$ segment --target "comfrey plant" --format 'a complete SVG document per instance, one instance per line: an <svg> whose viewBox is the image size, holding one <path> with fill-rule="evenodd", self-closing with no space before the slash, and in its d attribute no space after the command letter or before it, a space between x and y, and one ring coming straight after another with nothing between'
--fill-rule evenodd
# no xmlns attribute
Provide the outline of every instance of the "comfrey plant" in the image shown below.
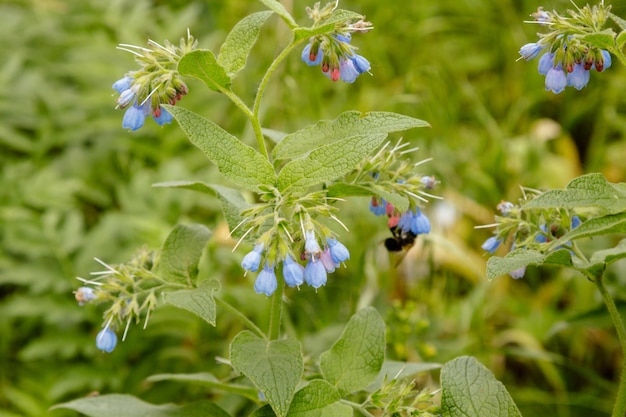
<svg viewBox="0 0 626 417"><path fill-rule="evenodd" d="M502 247L509 252L504 257L494 256L488 259L487 274L490 280L506 273L516 279L523 278L528 265L544 265L563 266L579 272L597 287L608 310L618 335L624 357L626 357L626 328L622 317L604 281L606 268L611 264L626 257L626 239L622 240L614 247L600 250L590 254L581 249L580 242L594 237L626 233L626 184L611 184L600 174L589 174L571 181L565 189L542 192L527 189L519 204L503 201L498 206L499 215L495 217L496 223L484 227L495 227L494 235L485 241L482 248L489 253L496 253ZM618 395L612 416L619 417L626 415L626 362L621 372L621 380L617 391Z"/></svg>
<svg viewBox="0 0 626 417"><path fill-rule="evenodd" d="M123 341L132 323L148 322L151 312L165 303L184 309L217 326L218 309L234 316L248 329L237 334L230 343L228 364L232 367L232 377L245 376L246 384L234 384L231 377L220 382L208 372L163 376L159 378L198 382L244 398L255 405L254 417L379 415L446 416L521 416L508 393L491 372L471 357L459 357L443 365L385 361L385 325L378 311L368 306L350 318L338 340L318 357L305 363L301 342L284 334L281 320L287 288L308 285L321 292L337 267L350 267L350 248L343 242L347 232L336 202L354 196L368 197L372 214L385 217L392 235L384 243L391 252L401 251L432 230L425 209L438 180L419 171L424 161L412 163L407 156L417 150L401 140L394 144L386 140L388 133L428 126L423 120L395 113L346 111L333 120L324 120L291 133L269 135L260 118L264 95L276 69L296 47L307 66L318 66L329 80L351 83L372 69L368 60L358 52L351 39L374 29L360 14L338 8L337 2L306 9L314 24L301 27L279 1L260 0L269 9L246 16L228 34L218 54L201 48L190 34L177 46L149 41L147 48L124 44L119 47L132 53L141 68L124 74L112 87L118 92L117 107L125 109L122 126L133 131L142 127L149 116L159 124L176 121L193 145L197 146L232 186L199 181L168 182L158 186L194 190L218 197L236 245L250 247L241 257L242 274L256 273L253 289L268 306L270 321L266 331L221 297L219 281L198 278L198 264L211 233L205 225L180 225L174 228L159 251L140 250L130 262L113 266L99 260L105 269L82 281L74 295L80 305L108 303L101 330L95 337L98 349L113 353L120 334ZM603 282L605 266L626 256L626 242L588 256L577 247L578 240L608 233L626 233L626 187L594 174L575 179L566 189L546 192L527 191L519 205L504 201L499 207L495 233L482 247L491 254L505 246L511 250L504 258L493 256L488 261L488 278L508 274L521 279L528 265L557 264L578 270L599 287L626 353L626 331L618 311ZM582 88L580 71L603 70L610 66L610 52L626 63L621 51L626 43L626 22L609 13L604 4L571 12L568 18L538 9L535 21L552 32L541 36L540 42L522 47L522 57L529 60L544 51L548 64L546 81L548 89L560 93L567 83ZM191 415L230 416L219 404L206 400L185 404L152 405L131 396L110 394L81 399L58 405L90 416ZM227 96L249 121L257 145L253 147L204 117L177 105L184 95L191 94L183 78L199 78L211 91ZM290 29L291 39L266 70L250 105L230 87L243 68L263 26L274 13ZM416 387L412 377L417 373L441 368L441 393ZM626 412L626 371L622 375L613 417L623 417ZM623 30L618 34L601 28L608 16Z"/></svg>
<svg viewBox="0 0 626 417"><path fill-rule="evenodd" d="M537 42L527 43L520 48L520 59L530 60L539 56L538 67L539 73L545 76L545 89L557 94L570 85L579 91L589 83L591 72L602 72L610 68L612 64L611 53L618 57L622 64L626 64L626 57L622 51L626 38L623 33L617 34L610 28L606 28L609 18L618 25L622 31L626 29L626 21L610 12L611 6L601 3L592 7L588 5L580 8L573 3L576 10L569 10L566 17L554 11L544 11L542 7L530 15L535 19L530 22L539 25L542 31Z"/></svg>

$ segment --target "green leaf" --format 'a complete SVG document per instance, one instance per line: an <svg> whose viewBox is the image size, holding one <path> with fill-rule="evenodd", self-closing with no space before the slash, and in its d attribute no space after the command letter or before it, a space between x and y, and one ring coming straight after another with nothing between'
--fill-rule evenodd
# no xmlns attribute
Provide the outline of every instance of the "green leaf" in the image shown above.
<svg viewBox="0 0 626 417"><path fill-rule="evenodd" d="M552 242L550 247L557 247L569 241L582 238L618 233L626 233L626 212L622 213L593 218L583 223L578 227L568 232L560 238Z"/></svg>
<svg viewBox="0 0 626 417"><path fill-rule="evenodd" d="M609 183L602 174L595 173L578 177L570 182L564 190L553 190L545 192L538 197L530 201L523 206L524 209L537 209L560 208L572 209L577 208L593 208L600 209L603 213L612 214L621 212L626 210L626 190L618 184Z"/></svg>
<svg viewBox="0 0 626 417"><path fill-rule="evenodd" d="M363 18L363 16L355 12L341 9L336 9L329 17L318 25L309 28L299 27L294 30L296 40L297 39L304 39L316 35L325 34L333 31L344 23L348 23L352 21L358 20Z"/></svg>
<svg viewBox="0 0 626 417"><path fill-rule="evenodd" d="M276 415L270 405L269 404L257 409L252 413L248 416L251 417L276 417Z"/></svg>
<svg viewBox="0 0 626 417"><path fill-rule="evenodd" d="M244 198L239 190L216 184L208 184L201 181L172 181L153 184L154 187L160 187L179 188L191 190L215 196L217 196L221 203L224 216L228 224L232 237L237 238L242 237L245 229L237 228L244 219L240 214L243 210L250 208L251 206Z"/></svg>
<svg viewBox="0 0 626 417"><path fill-rule="evenodd" d="M404 115L387 112L375 112L363 113L356 111L349 111L343 113L333 120L324 120L288 135L276 145L272 153L276 159L284 159L298 157L320 147L348 137L362 135L371 135L405 130L413 128L430 126L427 122Z"/></svg>
<svg viewBox="0 0 626 417"><path fill-rule="evenodd" d="M70 409L92 417L148 416L153 417L229 417L230 415L220 407L208 401L201 401L179 406L174 404L166 404L156 405L148 403L129 395L111 394L92 397L87 397L56 405L50 409Z"/></svg>
<svg viewBox="0 0 626 417"><path fill-rule="evenodd" d="M350 319L339 339L330 350L323 353L320 358L320 368L325 379L334 385L342 396L365 388L376 378L384 362L385 344L385 324L379 313L372 306L360 311Z"/></svg>
<svg viewBox="0 0 626 417"><path fill-rule="evenodd" d="M621 259L626 258L626 239L623 239L613 248L598 251L593 254L590 259L590 264L604 264L608 265Z"/></svg>
<svg viewBox="0 0 626 417"><path fill-rule="evenodd" d="M616 39L616 43L617 49L620 53L623 50L624 46L626 43L626 30L622 30L617 36Z"/></svg>
<svg viewBox="0 0 626 417"><path fill-rule="evenodd" d="M344 404L335 404L340 400L340 396L336 388L326 381L322 380L312 380L309 384L296 393L291 404L288 415L290 417L328 417L332 416L341 417L351 417L353 414L352 408Z"/></svg>
<svg viewBox="0 0 626 417"><path fill-rule="evenodd" d="M180 107L166 105L166 109L175 117L182 129L192 143L204 152L208 159L215 163L222 174L231 181L250 190L256 190L259 185L266 184L275 184L276 176L272 164L258 152L221 128L214 123L195 113Z"/></svg>
<svg viewBox="0 0 626 417"><path fill-rule="evenodd" d="M341 182L333 183L328 189L327 196L332 197L367 196L375 195L384 199L395 207L400 213L409 209L409 200L403 196L381 189L374 184L349 184Z"/></svg>
<svg viewBox="0 0 626 417"><path fill-rule="evenodd" d="M387 360L383 364L382 368L375 380L366 389L367 392L373 392L382 387L385 380L390 381L388 380L401 379L411 377L419 373L428 372L439 369L443 366L438 363L416 363Z"/></svg>
<svg viewBox="0 0 626 417"><path fill-rule="evenodd" d="M298 27L298 26L294 19L281 3L275 0L260 0L264 5L274 12L279 15L288 26L292 29Z"/></svg>
<svg viewBox="0 0 626 417"><path fill-rule="evenodd" d="M546 264L572 267L572 261L570 252L566 249L562 249L545 254L538 251L519 248L509 253L504 257L493 256L488 259L487 266L487 276L489 280L493 279L521 268L530 265L539 265Z"/></svg>
<svg viewBox="0 0 626 417"><path fill-rule="evenodd" d="M493 373L472 357L464 356L455 359L445 364L441 372L442 397L441 402L441 409L443 417L522 417L520 412L502 383L496 380Z"/></svg>
<svg viewBox="0 0 626 417"><path fill-rule="evenodd" d="M178 71L181 75L197 78L202 81L211 89L218 92L223 89L230 89L231 80L223 67L219 64L211 51L207 50L195 50L185 54L180 60L177 67Z"/></svg>
<svg viewBox="0 0 626 417"><path fill-rule="evenodd" d="M202 372L204 373L182 374L159 374L153 375L147 378L147 381L153 382L166 381L188 382L232 393L243 396L253 401L258 401L258 392L255 388L245 385L226 383L219 381L213 374Z"/></svg>
<svg viewBox="0 0 626 417"><path fill-rule="evenodd" d="M296 339L286 339L269 341L260 338L248 331L242 331L232 341L230 351L230 357L233 368L238 372L242 373L249 378L257 389L262 392L277 416L282 417L286 415L292 400L296 386L300 382L303 372L303 362L300 344Z"/></svg>
<svg viewBox="0 0 626 417"><path fill-rule="evenodd" d="M194 286L198 271L198 264L203 251L212 233L205 226L197 224L190 225L177 225L169 234L161 249L160 255L156 271L165 281L185 284L191 287Z"/></svg>
<svg viewBox="0 0 626 417"><path fill-rule="evenodd" d="M270 11L261 11L247 16L237 23L229 33L224 43L221 47L217 62L231 77L245 67L248 56L258 37L261 28L267 19L274 12Z"/></svg>
<svg viewBox="0 0 626 417"><path fill-rule="evenodd" d="M216 305L213 294L220 286L218 281L214 280L210 280L202 283L198 288L178 290L177 291L167 292L163 295L165 302L177 307L188 311L195 314L213 326L216 326Z"/></svg>
<svg viewBox="0 0 626 417"><path fill-rule="evenodd" d="M612 13L609 13L609 16L616 24L617 22L618 26L623 30L621 31L626 31L626 20L625 20L618 16Z"/></svg>
<svg viewBox="0 0 626 417"><path fill-rule="evenodd" d="M386 134L366 135L354 136L320 147L304 157L290 161L283 167L278 176L278 189L283 191L290 187L303 188L333 180L347 173L356 167L358 163L378 147L384 141Z"/></svg>
<svg viewBox="0 0 626 417"><path fill-rule="evenodd" d="M581 36L581 38L584 42L588 42L602 49L609 49L613 50L615 47L615 33L612 29L608 28L600 32L592 33Z"/></svg>

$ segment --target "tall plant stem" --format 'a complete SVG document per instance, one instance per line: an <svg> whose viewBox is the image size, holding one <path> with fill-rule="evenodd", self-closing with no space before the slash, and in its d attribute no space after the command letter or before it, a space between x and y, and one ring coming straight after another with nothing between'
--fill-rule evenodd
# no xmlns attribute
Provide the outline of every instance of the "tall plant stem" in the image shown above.
<svg viewBox="0 0 626 417"><path fill-rule="evenodd" d="M604 302L608 310L616 330L622 351L622 359L623 363L621 372L619 385L617 391L617 396L614 407L612 417L622 417L626 416L626 327L613 299L609 293L603 281L604 273L603 271L594 277L596 285L600 292Z"/></svg>
<svg viewBox="0 0 626 417"><path fill-rule="evenodd" d="M285 285L284 280L278 278L278 286L271 299L270 321L268 335L268 340L277 340L280 334L281 322L281 318L283 305L282 298Z"/></svg>

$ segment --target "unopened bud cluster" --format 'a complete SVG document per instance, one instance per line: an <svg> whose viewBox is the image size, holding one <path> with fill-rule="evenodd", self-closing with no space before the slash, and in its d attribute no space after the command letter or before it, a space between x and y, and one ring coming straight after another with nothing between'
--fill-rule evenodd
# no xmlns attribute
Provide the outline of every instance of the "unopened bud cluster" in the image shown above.
<svg viewBox="0 0 626 417"><path fill-rule="evenodd" d="M123 127L135 131L144 125L146 117L152 115L153 119L160 125L172 122L172 116L160 105L165 104L175 105L189 90L177 70L177 65L182 56L196 48L197 43L191 35L186 38L181 39L179 46L172 45L167 41L162 45L150 40L147 47L142 47L125 44L121 44L118 48L132 53L141 69L126 73L124 77L115 82L112 87L119 93L117 100L117 108L126 109L122 123Z"/></svg>
<svg viewBox="0 0 626 417"><path fill-rule="evenodd" d="M353 23L342 23L331 33L311 37L308 44L303 48L301 59L310 66L321 66L322 73L333 81L341 80L348 83L352 83L362 74L370 71L371 65L367 59L356 53L357 48L351 44L352 32L366 32L372 29L371 23L361 19ZM324 8L320 8L320 4L316 3L313 9L307 7L307 12L315 25L322 24L329 18L336 7L337 3L329 3Z"/></svg>
<svg viewBox="0 0 626 417"><path fill-rule="evenodd" d="M557 249L566 248L571 250L573 246L569 242L558 248L551 248L550 243L564 235L581 224L581 220L579 216L570 210L566 209L552 210L522 209L521 205L539 195L534 193L527 193L519 205L506 201L500 202L497 207L500 214L495 216L495 224L491 225L497 227L493 235L482 244L482 249L493 255L498 248L507 244L510 252L518 248L532 249L544 253ZM510 273L511 277L517 279L522 278L525 273L525 268L521 268Z"/></svg>
<svg viewBox="0 0 626 417"><path fill-rule="evenodd" d="M75 297L80 306L89 303L112 303L104 314L103 328L96 337L96 344L99 350L110 352L115 348L117 341L117 331L124 326L123 340L131 322L138 322L144 316L146 325L151 312L157 305L156 290L163 286L160 280L151 271L154 265L155 253L147 250L140 250L131 261L125 264L110 266L99 260L96 260L105 267L104 271L91 273L94 277L88 280L79 278L85 285L75 291Z"/></svg>
<svg viewBox="0 0 626 417"><path fill-rule="evenodd" d="M546 90L559 94L568 86L575 87L578 91L586 86L590 78L591 70L601 72L609 68L612 62L609 52L590 42L588 36L592 34L601 32L609 16L610 6L601 4L592 7L587 5L581 9L568 11L568 16L563 16L555 12L544 11L541 7L531 15L535 19L532 23L538 24L547 31L539 34L540 39L536 42L523 45L520 50L520 59L529 60L541 55L538 66L539 73L546 76L545 83Z"/></svg>

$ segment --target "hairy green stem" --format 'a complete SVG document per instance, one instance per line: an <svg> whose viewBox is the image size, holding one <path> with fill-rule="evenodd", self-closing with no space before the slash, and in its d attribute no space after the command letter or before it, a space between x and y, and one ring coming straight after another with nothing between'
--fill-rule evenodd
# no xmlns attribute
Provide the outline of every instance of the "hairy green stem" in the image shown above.
<svg viewBox="0 0 626 417"><path fill-rule="evenodd" d="M613 299L609 293L603 281L604 270L595 277L595 282L600 292L604 302L608 310L616 330L622 351L622 358L623 364L621 372L619 385L617 391L617 396L614 407L612 417L622 417L626 416L626 327Z"/></svg>
<svg viewBox="0 0 626 417"><path fill-rule="evenodd" d="M277 340L280 334L281 324L281 319L283 304L282 299L285 285L284 280L280 279L278 281L278 286L271 299L270 321L268 335L268 340Z"/></svg>
<svg viewBox="0 0 626 417"><path fill-rule="evenodd" d="M367 411L362 405L348 400L342 399L340 399L340 402L349 406L363 415L367 417L374 417L374 415Z"/></svg>
<svg viewBox="0 0 626 417"><path fill-rule="evenodd" d="M257 141L262 154L269 159L262 131L259 115L262 99L268 83L271 77L278 67L285 59L295 46L302 42L302 40L295 40L295 37L274 60L268 68L263 77L259 85L255 98L252 111L252 116L251 120Z"/></svg>
<svg viewBox="0 0 626 417"><path fill-rule="evenodd" d="M241 312L233 306L224 300L218 297L215 297L216 302L223 308L231 313L249 329L257 335L262 338L266 337L262 330L257 326Z"/></svg>

